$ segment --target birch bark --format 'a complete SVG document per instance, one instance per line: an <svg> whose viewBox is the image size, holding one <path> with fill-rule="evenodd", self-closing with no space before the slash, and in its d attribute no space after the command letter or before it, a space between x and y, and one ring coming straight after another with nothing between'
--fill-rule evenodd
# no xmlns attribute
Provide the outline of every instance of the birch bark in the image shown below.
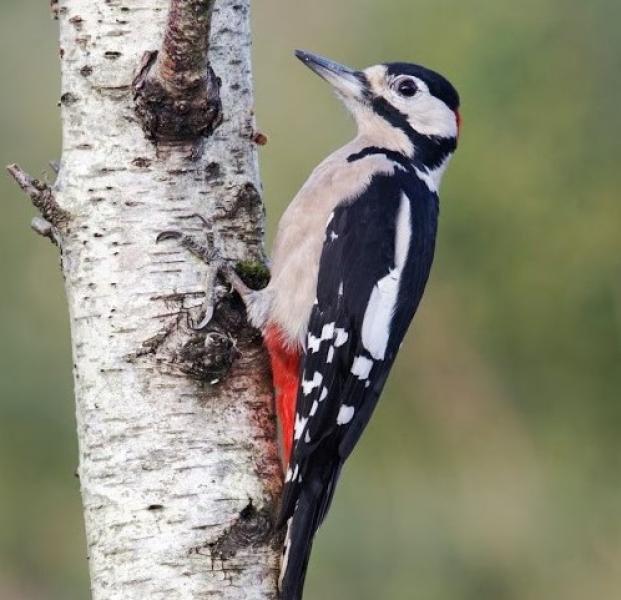
<svg viewBox="0 0 621 600"><path fill-rule="evenodd" d="M250 55L249 0L217 0L213 10L210 63L220 80L224 121L206 141L202 155L196 157L175 149L159 153L145 135L135 112L132 82L144 53L160 48L169 4L167 0L61 0L52 3L60 21L62 84L63 156L52 195L66 218L56 228L70 312L80 457L79 474L83 499L93 599L97 600L166 599L275 599L279 550L271 532L271 518L280 483L269 369L258 334L245 325L242 306L222 286L215 286L218 300L212 325L207 332L194 332L188 324L201 318L201 304L214 292L215 273L173 244L155 244L157 234L171 228L201 238L205 227L192 215L197 212L212 224L212 237L224 258L262 261L263 218L256 157Z"/></svg>

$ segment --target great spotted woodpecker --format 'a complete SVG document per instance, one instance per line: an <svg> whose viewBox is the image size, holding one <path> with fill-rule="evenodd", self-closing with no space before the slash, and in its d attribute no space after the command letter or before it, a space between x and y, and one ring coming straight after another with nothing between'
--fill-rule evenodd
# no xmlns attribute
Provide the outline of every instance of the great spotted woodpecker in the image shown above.
<svg viewBox="0 0 621 600"><path fill-rule="evenodd" d="M352 114L358 126L358 137L320 163L287 209L280 222L272 254L271 281L265 290L244 294L251 318L262 330L271 357L287 468L279 521L287 527L280 581L282 600L300 600L313 539L328 510L341 469L359 439L374 410L398 350L421 299L433 260L438 217L438 191L440 180L457 145L460 123L458 92L443 76L415 64L389 63L355 71L318 56L298 50L297 57L330 84Z"/></svg>
<svg viewBox="0 0 621 600"><path fill-rule="evenodd" d="M271 359L286 467L285 484L278 525L287 527L280 578L281 600L300 600L313 539L328 510L343 465L359 439L374 410L400 346L424 292L433 259L438 219L438 187L456 146L460 128L459 97L454 87L440 74L415 64L387 63L356 71L313 54L297 51L298 58L330 84L352 114L359 130L355 139L328 157L314 171L281 218L272 254L271 279L267 287L259 291L248 290L229 266L221 268L245 301L251 322L262 331Z"/></svg>

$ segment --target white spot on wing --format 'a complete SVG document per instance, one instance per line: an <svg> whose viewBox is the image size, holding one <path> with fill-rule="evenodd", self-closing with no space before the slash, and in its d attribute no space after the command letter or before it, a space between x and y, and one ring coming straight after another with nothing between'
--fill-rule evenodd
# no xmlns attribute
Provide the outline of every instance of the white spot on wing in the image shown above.
<svg viewBox="0 0 621 600"><path fill-rule="evenodd" d="M309 331L307 341L307 348L308 352L314 353L318 352L321 344L321 339L316 337L311 333Z"/></svg>
<svg viewBox="0 0 621 600"><path fill-rule="evenodd" d="M356 356L352 365L351 373L356 376L361 380L367 379L373 366L373 362L371 359L361 356Z"/></svg>
<svg viewBox="0 0 621 600"><path fill-rule="evenodd" d="M408 197L403 193L396 224L394 268L374 286L366 309L361 333L363 344L372 357L378 360L384 359L389 339L391 324L397 302L402 271L405 265L409 251L412 231L411 226L411 209Z"/></svg>
<svg viewBox="0 0 621 600"><path fill-rule="evenodd" d="M320 396L319 401L320 402L324 401L327 397L328 395L328 391L326 387L324 387Z"/></svg>
<svg viewBox="0 0 621 600"><path fill-rule="evenodd" d="M309 417L314 417L318 409L318 402L315 400L312 405L311 408L309 415ZM326 392L327 394L327 389Z"/></svg>
<svg viewBox="0 0 621 600"><path fill-rule="evenodd" d="M308 421L308 418L301 417L300 415L296 415L296 420L294 434L294 441L297 441L301 436ZM295 481L295 473L293 478Z"/></svg>
<svg viewBox="0 0 621 600"><path fill-rule="evenodd" d="M328 364L331 364L333 362L335 350L334 351L334 346L331 346L328 351L327 358L326 360Z"/></svg>
<svg viewBox="0 0 621 600"><path fill-rule="evenodd" d="M329 340L333 338L334 337L335 327L335 323L333 322L323 326L322 330L321 339L324 340Z"/></svg>
<svg viewBox="0 0 621 600"><path fill-rule="evenodd" d="M338 348L342 346L346 343L349 338L349 334L345 329L341 328L336 328L336 338L334 344L335 347Z"/></svg>
<svg viewBox="0 0 621 600"><path fill-rule="evenodd" d="M314 374L312 380L308 380L304 379L302 381L302 390L304 395L309 395L312 391L320 386L323 380L323 376L316 370Z"/></svg>
<svg viewBox="0 0 621 600"><path fill-rule="evenodd" d="M354 415L355 411L354 406L341 405L337 418L337 425L344 425L349 423L352 419Z"/></svg>
<svg viewBox="0 0 621 600"><path fill-rule="evenodd" d="M278 583L279 590L282 590L282 585L284 576L286 572L290 552L291 548L291 529L293 518L294 517L290 517L287 522L287 531L283 548L283 556L281 564L281 570Z"/></svg>
<svg viewBox="0 0 621 600"><path fill-rule="evenodd" d="M308 334L307 348L309 352L315 353L319 351L321 343L325 341L331 340L334 336L335 328L335 323L333 322L323 326L321 336L316 338L310 331Z"/></svg>

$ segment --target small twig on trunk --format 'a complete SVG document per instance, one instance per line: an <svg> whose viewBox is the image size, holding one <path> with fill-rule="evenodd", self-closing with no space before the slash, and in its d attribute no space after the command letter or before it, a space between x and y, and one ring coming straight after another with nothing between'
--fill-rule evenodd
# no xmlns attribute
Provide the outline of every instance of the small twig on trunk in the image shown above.
<svg viewBox="0 0 621 600"><path fill-rule="evenodd" d="M55 200L53 192L47 184L31 177L16 164L7 165L7 170L19 186L30 198L33 204L39 211L41 215L33 219L31 226L34 231L47 238L59 246L59 230L65 226L70 220L70 216L68 212L61 208Z"/></svg>
<svg viewBox="0 0 621 600"><path fill-rule="evenodd" d="M149 52L144 56L137 75L133 83L137 113L142 123L146 135L158 145L191 145L196 148L203 139L212 133L222 120L222 107L220 97L220 81L209 64L209 38L214 0L171 0L164 42L160 52Z"/></svg>
<svg viewBox="0 0 621 600"><path fill-rule="evenodd" d="M56 20L58 20L60 11L59 2L59 0L50 0L50 9L52 13L52 17Z"/></svg>

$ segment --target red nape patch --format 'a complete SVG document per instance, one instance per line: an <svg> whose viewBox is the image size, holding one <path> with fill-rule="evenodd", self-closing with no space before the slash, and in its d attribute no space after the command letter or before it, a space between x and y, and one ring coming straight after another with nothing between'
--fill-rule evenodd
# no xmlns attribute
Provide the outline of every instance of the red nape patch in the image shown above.
<svg viewBox="0 0 621 600"><path fill-rule="evenodd" d="M457 109L455 112L458 132L458 138L461 132L462 122L462 118L460 113Z"/></svg>
<svg viewBox="0 0 621 600"><path fill-rule="evenodd" d="M290 459L294 433L294 425L299 379L300 352L296 349L290 347L285 343L283 334L279 327L274 325L268 325L263 334L264 342L270 356L271 361L277 414L279 420L285 466L285 469Z"/></svg>

